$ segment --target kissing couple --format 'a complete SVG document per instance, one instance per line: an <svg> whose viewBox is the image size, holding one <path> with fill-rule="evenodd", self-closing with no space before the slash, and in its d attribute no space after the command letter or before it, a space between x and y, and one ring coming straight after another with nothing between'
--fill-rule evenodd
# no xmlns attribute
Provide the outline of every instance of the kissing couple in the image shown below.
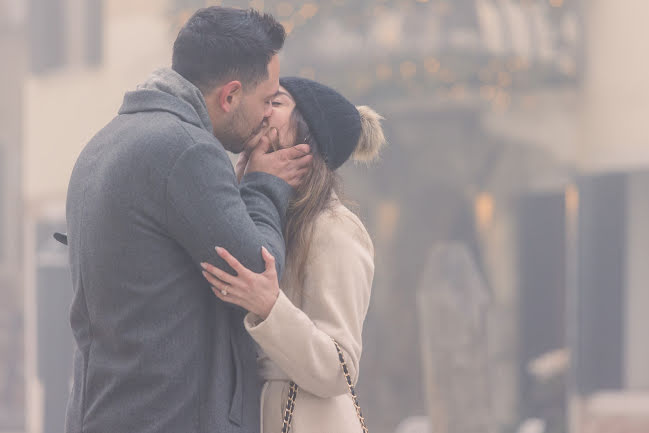
<svg viewBox="0 0 649 433"><path fill-rule="evenodd" d="M363 324L369 304L374 270L374 246L361 220L342 203L338 170L347 160L368 161L375 159L385 142L380 115L367 106L357 106L325 84L297 77L280 78L279 56L286 36L284 28L269 14L215 6L198 10L181 29L173 46L172 67L157 70L135 90L127 93L117 115L87 143L78 157L70 179L66 205L67 241L74 294L69 318L75 341L73 379L66 417L65 433L330 433L367 431L354 389L359 373ZM240 155L234 167L227 152Z"/></svg>

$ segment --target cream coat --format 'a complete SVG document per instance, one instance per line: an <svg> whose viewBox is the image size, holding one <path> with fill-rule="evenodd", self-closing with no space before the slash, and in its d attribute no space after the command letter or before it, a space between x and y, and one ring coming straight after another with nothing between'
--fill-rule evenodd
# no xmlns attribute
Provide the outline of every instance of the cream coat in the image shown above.
<svg viewBox="0 0 649 433"><path fill-rule="evenodd" d="M262 392L261 433L280 433L290 378L300 386L296 401L291 433L356 433L362 431L338 359L338 355L331 338L335 339L341 347L353 381L357 382L362 346L362 329L369 303L374 270L372 241L360 220L336 199L334 208L321 214L316 221L313 238L305 271L305 281L302 287L297 286L290 261L280 285L282 290L269 316L263 321L253 314L248 314L245 319L246 328L261 349L258 362L260 374L265 381Z"/></svg>

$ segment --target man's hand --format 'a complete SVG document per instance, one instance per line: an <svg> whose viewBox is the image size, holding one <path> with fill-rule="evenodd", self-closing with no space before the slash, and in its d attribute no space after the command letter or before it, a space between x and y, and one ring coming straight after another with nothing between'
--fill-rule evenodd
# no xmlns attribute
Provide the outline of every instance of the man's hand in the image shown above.
<svg viewBox="0 0 649 433"><path fill-rule="evenodd" d="M261 137L260 142L257 146L251 153L244 173L263 172L273 175L282 179L294 188L298 187L310 169L313 157L310 153L310 147L306 144L302 144L285 149L280 149L268 154L271 148L278 149L278 137L276 129L271 129L268 135Z"/></svg>
<svg viewBox="0 0 649 433"><path fill-rule="evenodd" d="M244 145L244 150L240 153L235 166L235 173L239 184L246 171L246 168L252 152L259 145L261 137L268 135L269 131L268 126L266 120L263 127L254 135L249 138Z"/></svg>
<svg viewBox="0 0 649 433"><path fill-rule="evenodd" d="M240 183L242 178L245 173L248 162L253 149L244 149L244 151L239 154L235 168L235 172L238 182Z"/></svg>

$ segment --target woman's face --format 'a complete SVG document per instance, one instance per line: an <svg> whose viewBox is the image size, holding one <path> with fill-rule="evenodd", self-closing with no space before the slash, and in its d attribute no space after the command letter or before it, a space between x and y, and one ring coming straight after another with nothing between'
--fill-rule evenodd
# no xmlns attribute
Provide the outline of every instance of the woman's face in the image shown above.
<svg viewBox="0 0 649 433"><path fill-rule="evenodd" d="M272 104L273 108L272 113L268 119L268 126L272 128L273 127L277 129L279 136L280 147L285 148L293 146L296 142L295 132L295 125L292 125L291 118L292 113L296 105L294 100L287 90L280 85L277 95L272 100Z"/></svg>

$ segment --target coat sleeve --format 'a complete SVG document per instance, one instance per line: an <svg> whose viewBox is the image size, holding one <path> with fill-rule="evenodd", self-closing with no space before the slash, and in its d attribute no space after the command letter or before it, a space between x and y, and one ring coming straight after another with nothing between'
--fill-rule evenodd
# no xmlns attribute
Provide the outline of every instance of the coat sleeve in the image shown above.
<svg viewBox="0 0 649 433"><path fill-rule="evenodd" d="M233 273L231 269L215 252L216 245L225 248L245 266L255 272L262 273L265 267L261 254L261 247L265 246L275 257L280 276L285 258L285 246L282 233L285 216L292 189L285 181L265 173L251 173L244 176L240 186L237 182L233 167L225 151L210 143L197 143L185 150L177 159L167 179L166 192L167 203L166 218L170 234L192 257L195 263L207 262Z"/></svg>
<svg viewBox="0 0 649 433"><path fill-rule="evenodd" d="M251 335L264 351L291 379L308 392L322 398L326 398L347 393L348 388L341 369L336 349L331 339L335 339L341 347L353 382L357 383L359 364L362 348L362 327L368 309L374 270L372 242L360 221L347 215L343 215L316 227L305 275L305 282L302 291L302 311L298 308L281 292L269 316L261 323L253 313L246 316L245 325Z"/></svg>

